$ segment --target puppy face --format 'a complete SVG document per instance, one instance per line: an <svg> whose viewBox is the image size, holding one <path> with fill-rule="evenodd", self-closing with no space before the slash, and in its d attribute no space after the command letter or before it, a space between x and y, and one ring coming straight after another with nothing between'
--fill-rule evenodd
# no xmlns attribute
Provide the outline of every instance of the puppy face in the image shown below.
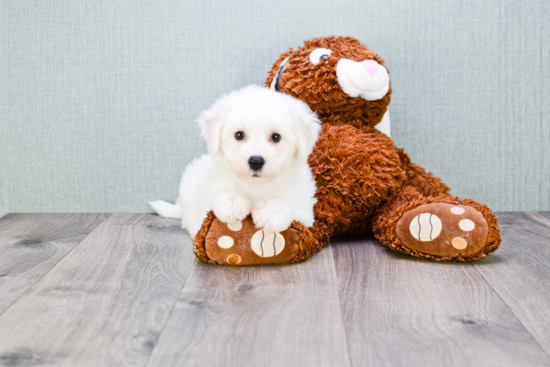
<svg viewBox="0 0 550 367"><path fill-rule="evenodd" d="M273 180L276 176L298 164L307 164L307 157L311 153L320 129L320 123L316 116L305 103L289 96L257 86L250 86L225 96L218 100L210 110L203 112L199 120L203 135L208 143L208 151L233 171L239 179L255 185L261 185Z"/></svg>

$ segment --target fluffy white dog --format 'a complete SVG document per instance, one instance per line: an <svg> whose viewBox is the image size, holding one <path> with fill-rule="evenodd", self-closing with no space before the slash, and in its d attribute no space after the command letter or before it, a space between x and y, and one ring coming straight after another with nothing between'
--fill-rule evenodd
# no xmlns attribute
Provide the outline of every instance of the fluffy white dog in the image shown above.
<svg viewBox="0 0 550 367"><path fill-rule="evenodd" d="M242 220L251 214L256 227L272 232L280 232L288 228L295 219L306 226L311 226L314 221L313 207L316 201L315 196L316 187L307 159L317 139L321 125L317 117L304 102L287 95L257 86L251 85L222 97L208 110L203 112L198 119L202 134L206 141L209 153L193 161L186 167L181 180L177 202L173 205L163 201L154 201L149 203L160 216L182 218L182 225L193 237L198 232L208 211L213 210L217 218L224 223L231 223Z"/></svg>

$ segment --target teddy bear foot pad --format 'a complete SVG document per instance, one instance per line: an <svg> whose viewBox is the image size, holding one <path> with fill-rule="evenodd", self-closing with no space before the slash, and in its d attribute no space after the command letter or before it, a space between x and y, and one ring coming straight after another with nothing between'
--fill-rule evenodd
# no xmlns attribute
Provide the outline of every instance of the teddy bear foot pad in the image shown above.
<svg viewBox="0 0 550 367"><path fill-rule="evenodd" d="M268 232L262 229L256 228L250 216L242 221L226 224L215 218L206 236L205 245L206 254L210 262L228 265L278 264L289 262L297 256L299 252L299 237L295 229L291 228L279 233Z"/></svg>
<svg viewBox="0 0 550 367"><path fill-rule="evenodd" d="M488 226L483 214L468 205L456 205L445 203L434 203L422 205L405 213L397 224L397 234L404 246L413 251L445 258L468 258L482 251L486 243L488 232Z"/></svg>

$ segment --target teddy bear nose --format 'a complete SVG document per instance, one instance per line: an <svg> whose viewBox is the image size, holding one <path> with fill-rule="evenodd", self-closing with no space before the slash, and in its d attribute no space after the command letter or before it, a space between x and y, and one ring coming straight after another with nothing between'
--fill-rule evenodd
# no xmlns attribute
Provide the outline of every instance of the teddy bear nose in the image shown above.
<svg viewBox="0 0 550 367"><path fill-rule="evenodd" d="M363 67L363 69L369 73L369 75L373 76L374 75L379 71L379 65L376 61L372 60L366 60L361 63Z"/></svg>
<svg viewBox="0 0 550 367"><path fill-rule="evenodd" d="M261 170L265 163L265 160L260 156L251 156L248 161L249 167L255 172Z"/></svg>

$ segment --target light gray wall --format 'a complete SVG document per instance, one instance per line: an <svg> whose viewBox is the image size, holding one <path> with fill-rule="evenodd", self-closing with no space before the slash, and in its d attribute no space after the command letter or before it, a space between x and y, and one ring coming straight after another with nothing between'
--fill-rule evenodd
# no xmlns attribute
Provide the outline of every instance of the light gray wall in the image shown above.
<svg viewBox="0 0 550 367"><path fill-rule="evenodd" d="M388 60L394 92L390 108L394 140L416 161L444 179L459 197L471 197L498 210L550 210L550 39L550 8L548 0L525 1L357 0L202 1L70 0L46 1L0 0L0 215L10 212L146 212L148 199L175 199L180 175L186 163L206 150L193 120L221 94L252 83L262 84L270 66L282 50L300 45L303 40L322 35L353 35Z"/></svg>

